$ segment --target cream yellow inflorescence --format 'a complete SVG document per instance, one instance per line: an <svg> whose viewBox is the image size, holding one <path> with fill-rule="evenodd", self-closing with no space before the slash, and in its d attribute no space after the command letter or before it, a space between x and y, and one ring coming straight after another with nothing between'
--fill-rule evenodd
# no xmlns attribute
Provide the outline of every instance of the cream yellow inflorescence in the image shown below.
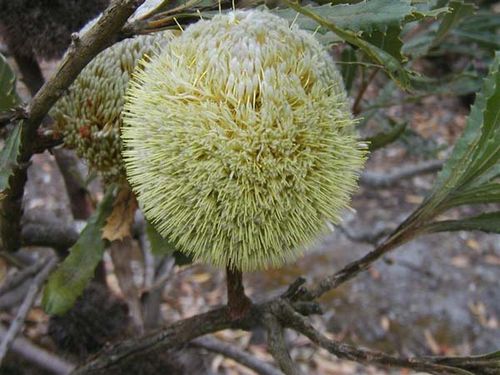
<svg viewBox="0 0 500 375"><path fill-rule="evenodd" d="M56 104L50 113L55 121L55 129L62 133L66 147L75 149L78 155L86 160L90 167L101 174L106 182L125 182L125 175L121 158L121 145L119 133L122 122L121 112L123 108L125 92L131 75L137 65L145 54L151 54L170 40L172 36L168 31L150 36L140 36L122 41L103 51L84 68L66 94Z"/></svg>
<svg viewBox="0 0 500 375"><path fill-rule="evenodd" d="M232 12L193 24L136 72L127 92L122 132L123 152L128 178L147 217L163 235L174 241L182 251L208 264L247 271L276 267L297 258L303 249L325 230L327 221L338 223L340 211L346 207L357 184L357 176L364 163L365 152L357 139L341 77L327 52L309 33L266 11L251 10Z"/></svg>

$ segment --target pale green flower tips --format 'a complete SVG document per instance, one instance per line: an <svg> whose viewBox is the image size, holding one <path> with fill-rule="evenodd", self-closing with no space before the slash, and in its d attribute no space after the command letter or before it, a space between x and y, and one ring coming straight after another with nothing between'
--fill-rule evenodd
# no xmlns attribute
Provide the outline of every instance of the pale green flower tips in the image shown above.
<svg viewBox="0 0 500 375"><path fill-rule="evenodd" d="M62 97L52 109L50 114L54 118L56 130L62 133L66 147L74 148L79 156L85 159L91 168L99 172L107 182L113 182L126 181L121 156L121 146L119 133L122 122L121 113L123 108L125 91L132 73L138 63L145 54L151 54L170 39L170 33L165 32L149 36L142 36L122 41L105 50L95 57L83 70L71 86L67 94Z"/></svg>
<svg viewBox="0 0 500 375"><path fill-rule="evenodd" d="M330 57L312 35L265 11L234 11L193 24L136 72L127 92L122 132L123 154L128 178L147 217L161 234L174 241L181 250L197 259L214 265L249 271L280 265L297 257L301 250L325 230L327 221L338 222L340 211L347 206L351 195L357 186L357 177L364 162L365 154L357 140L341 78Z"/></svg>

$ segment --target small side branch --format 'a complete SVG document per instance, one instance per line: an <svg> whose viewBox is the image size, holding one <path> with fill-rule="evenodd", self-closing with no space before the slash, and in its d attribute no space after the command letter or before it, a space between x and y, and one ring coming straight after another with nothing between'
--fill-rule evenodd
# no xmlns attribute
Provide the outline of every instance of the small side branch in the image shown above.
<svg viewBox="0 0 500 375"><path fill-rule="evenodd" d="M57 375L67 375L72 371L75 365L41 348L35 345L24 337L18 337L13 342L11 348L12 351L21 356L28 361ZM0 339L4 340L7 330L3 325L0 325Z"/></svg>
<svg viewBox="0 0 500 375"><path fill-rule="evenodd" d="M191 345L195 347L201 348L214 353L220 354L237 362L261 375L282 375L281 372L272 366L258 359L246 352L238 348L231 344L228 344L216 339L207 337L203 337L192 341Z"/></svg>
<svg viewBox="0 0 500 375"><path fill-rule="evenodd" d="M268 349L271 354L282 371L287 375L300 375L299 369L292 359L287 348L284 336L284 329L274 314L270 313L264 313L262 320L262 324L266 327L267 333Z"/></svg>
<svg viewBox="0 0 500 375"><path fill-rule="evenodd" d="M57 264L57 257L51 257L46 262L44 266L34 279L14 319L4 337L0 345L0 365L3 360L9 348L22 327L26 317L34 302L39 290L51 271Z"/></svg>
<svg viewBox="0 0 500 375"><path fill-rule="evenodd" d="M368 269L370 265L396 246L396 245L391 242L385 243L378 247L361 258L348 264L339 271L334 274L322 279L318 285L310 291L310 299L316 299L331 290L335 289L344 283L352 279L362 272Z"/></svg>
<svg viewBox="0 0 500 375"><path fill-rule="evenodd" d="M428 372L433 374L452 375L464 375L468 373L459 368L433 363L431 360L423 358L410 358L393 356L380 352L357 347L334 340L329 339L318 331L304 318L290 308L285 308L283 312L283 316L289 327L309 338L312 342L325 349L339 358L366 364L374 364L387 367L399 367Z"/></svg>
<svg viewBox="0 0 500 375"><path fill-rule="evenodd" d="M437 172L442 168L444 162L441 160L433 160L429 161L425 161L412 166L409 166L396 168L389 172L385 173L372 172L368 171L363 173L360 179L360 183L371 188L386 188L391 186L401 180L411 178L419 175Z"/></svg>
<svg viewBox="0 0 500 375"><path fill-rule="evenodd" d="M42 269L45 264L45 261L39 261L35 263L22 269L15 273L11 276L6 279L0 287L0 297L19 286L21 284L27 279L38 273Z"/></svg>
<svg viewBox="0 0 500 375"><path fill-rule="evenodd" d="M197 315L178 322L158 332L135 339L131 339L120 343L115 346L103 351L96 357L76 370L71 374L76 375L91 374L101 371L111 371L110 369L119 362L129 360L139 353L146 353L155 349L168 350L187 343L196 338L207 334L230 328L241 327L230 319L227 308L221 308L206 313Z"/></svg>

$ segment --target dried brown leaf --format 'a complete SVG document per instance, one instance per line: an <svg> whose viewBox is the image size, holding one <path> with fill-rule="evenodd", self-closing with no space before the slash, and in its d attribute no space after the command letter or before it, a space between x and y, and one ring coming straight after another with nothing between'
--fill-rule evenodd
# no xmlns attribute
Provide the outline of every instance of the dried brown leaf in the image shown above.
<svg viewBox="0 0 500 375"><path fill-rule="evenodd" d="M102 238L111 241L122 240L127 237L131 236L131 230L134 219L135 212L138 206L134 195L128 186L121 189L118 194L113 205L113 209L111 214L107 219L102 234Z"/></svg>

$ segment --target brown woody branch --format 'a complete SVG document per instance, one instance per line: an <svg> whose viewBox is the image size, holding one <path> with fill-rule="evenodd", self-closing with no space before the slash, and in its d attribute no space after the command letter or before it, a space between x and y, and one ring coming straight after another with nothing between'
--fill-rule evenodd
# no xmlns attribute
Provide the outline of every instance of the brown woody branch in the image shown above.
<svg viewBox="0 0 500 375"><path fill-rule="evenodd" d="M74 371L72 375L97 374L109 373L117 363L133 359L136 355L155 350L166 350L185 345L198 337L225 329L248 329L259 326L264 323L270 326L270 349L286 374L295 374L296 369L286 353L282 333L283 328L291 328L306 336L314 343L324 348L339 358L362 363L373 364L386 367L401 367L438 374L462 375L469 374L466 369L474 369L482 373L489 374L490 369L495 372L498 368L498 361L494 358L482 357L478 360L474 357L443 358L423 357L398 357L379 352L357 347L329 339L314 328L300 312L295 309L293 302L282 296L260 304L253 304L248 314L237 322L230 318L227 307L221 308L177 322L153 334L119 343L106 350L86 364Z"/></svg>
<svg viewBox="0 0 500 375"><path fill-rule="evenodd" d="M309 338L312 342L325 349L339 358L366 364L374 364L386 367L399 367L408 368L419 371L425 371L433 374L462 375L467 374L462 369L445 365L437 364L433 362L432 357L426 358L412 358L391 356L385 353L357 347L334 340L329 339L324 335L318 331L302 316L293 310L289 305L283 304L281 311L282 323Z"/></svg>
<svg viewBox="0 0 500 375"><path fill-rule="evenodd" d="M234 345L223 342L214 338L202 337L191 342L191 346L201 348L214 353L220 354L237 362L248 368L253 370L260 375L282 375L282 373L271 365L260 360L248 353L234 346Z"/></svg>

